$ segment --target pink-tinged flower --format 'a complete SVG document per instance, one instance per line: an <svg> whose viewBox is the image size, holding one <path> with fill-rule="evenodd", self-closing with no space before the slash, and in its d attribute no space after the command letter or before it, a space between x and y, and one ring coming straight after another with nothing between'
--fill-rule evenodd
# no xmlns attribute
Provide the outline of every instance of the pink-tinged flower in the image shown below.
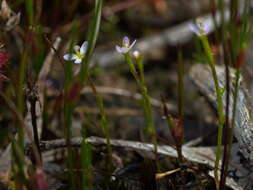
<svg viewBox="0 0 253 190"><path fill-rule="evenodd" d="M79 64L83 61L82 60L84 57L88 47L88 43L86 40L81 46L81 47L77 45L74 47L75 53L73 54L66 54L62 57L66 60L69 61L74 61L74 63Z"/></svg>
<svg viewBox="0 0 253 190"><path fill-rule="evenodd" d="M134 56L137 60L141 55L141 53L137 50L136 50L131 54L133 54L133 58Z"/></svg>
<svg viewBox="0 0 253 190"><path fill-rule="evenodd" d="M118 53L122 53L124 54L130 51L133 46L135 45L136 41L136 40L133 41L131 45L130 46L130 41L128 37L125 36L122 41L122 46L120 46L116 45L116 50Z"/></svg>
<svg viewBox="0 0 253 190"><path fill-rule="evenodd" d="M200 20L197 20L195 24L191 23L188 25L190 30L199 36L203 35L207 35L210 32L211 28L211 23L207 22L203 22L205 21L198 19Z"/></svg>

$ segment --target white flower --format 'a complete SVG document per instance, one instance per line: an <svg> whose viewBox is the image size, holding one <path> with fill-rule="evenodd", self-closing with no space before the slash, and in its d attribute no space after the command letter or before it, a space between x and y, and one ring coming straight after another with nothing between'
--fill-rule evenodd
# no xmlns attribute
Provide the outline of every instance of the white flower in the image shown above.
<svg viewBox="0 0 253 190"><path fill-rule="evenodd" d="M199 36L201 35L205 35L209 33L211 29L211 23L202 21L203 20L198 19L196 22L196 24L191 23L191 24L188 25L188 26L192 32L193 32Z"/></svg>
<svg viewBox="0 0 253 190"><path fill-rule="evenodd" d="M135 45L136 41L136 40L133 41L131 45L130 46L130 41L128 37L125 36L122 41L122 45L121 47L117 45L116 46L116 51L119 53L124 53L122 54L129 52L131 48Z"/></svg>
<svg viewBox="0 0 253 190"><path fill-rule="evenodd" d="M88 43L86 40L81 46L81 47L77 45L74 47L75 53L76 54L66 54L62 57L66 60L69 61L74 61L74 63L79 64L83 61L82 60L84 57L88 47Z"/></svg>

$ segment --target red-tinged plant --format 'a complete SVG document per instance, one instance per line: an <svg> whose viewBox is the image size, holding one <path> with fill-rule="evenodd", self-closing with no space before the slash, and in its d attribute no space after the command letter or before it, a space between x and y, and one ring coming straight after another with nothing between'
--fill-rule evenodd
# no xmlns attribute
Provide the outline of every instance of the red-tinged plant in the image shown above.
<svg viewBox="0 0 253 190"><path fill-rule="evenodd" d="M46 175L45 174L41 168L38 168L36 171L34 178L35 185L37 190L48 190L48 184L46 179Z"/></svg>
<svg viewBox="0 0 253 190"><path fill-rule="evenodd" d="M72 86L70 88L66 93L65 96L65 100L70 103L76 103L78 100L80 92L82 88L81 84L78 82L74 82Z"/></svg>
<svg viewBox="0 0 253 190"><path fill-rule="evenodd" d="M246 49L242 48L237 56L235 63L235 68L238 69L242 68L243 64L244 66L245 58L245 50Z"/></svg>
<svg viewBox="0 0 253 190"><path fill-rule="evenodd" d="M8 78L4 75L2 73L3 69L7 63L10 57L9 54L8 54L4 52L0 52L0 90L2 87L2 82L8 80Z"/></svg>
<svg viewBox="0 0 253 190"><path fill-rule="evenodd" d="M10 57L9 54L8 54L4 52L0 52L0 69L2 69L2 67L6 65L8 60L9 60Z"/></svg>
<svg viewBox="0 0 253 190"><path fill-rule="evenodd" d="M181 145L184 133L183 123L183 119L181 118L177 119L179 120L174 120L175 124L176 123L175 127L172 131L172 135L178 146L180 146Z"/></svg>

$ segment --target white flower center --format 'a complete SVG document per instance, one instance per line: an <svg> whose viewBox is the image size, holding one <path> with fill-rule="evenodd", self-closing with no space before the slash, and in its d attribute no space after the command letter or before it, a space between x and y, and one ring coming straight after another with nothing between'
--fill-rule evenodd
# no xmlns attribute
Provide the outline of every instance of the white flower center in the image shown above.
<svg viewBox="0 0 253 190"><path fill-rule="evenodd" d="M123 43L123 47L125 48L129 48L129 44L127 43Z"/></svg>
<svg viewBox="0 0 253 190"><path fill-rule="evenodd" d="M204 33L205 31L205 25L204 20L200 19L199 18L196 22L196 26L197 26L200 32L200 33Z"/></svg>
<svg viewBox="0 0 253 190"><path fill-rule="evenodd" d="M76 56L79 57L77 58L82 60L84 58L84 54L79 53L81 52L76 52Z"/></svg>

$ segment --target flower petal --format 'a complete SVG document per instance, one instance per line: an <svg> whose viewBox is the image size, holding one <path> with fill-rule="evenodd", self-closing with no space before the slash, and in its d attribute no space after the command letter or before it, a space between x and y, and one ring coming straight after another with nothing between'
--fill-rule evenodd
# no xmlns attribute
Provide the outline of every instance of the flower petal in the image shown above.
<svg viewBox="0 0 253 190"><path fill-rule="evenodd" d="M125 53L129 52L130 48L122 47L121 49L121 53Z"/></svg>
<svg viewBox="0 0 253 190"><path fill-rule="evenodd" d="M80 64L82 61L82 59L78 58L73 62L76 64Z"/></svg>
<svg viewBox="0 0 253 190"><path fill-rule="evenodd" d="M87 50L88 46L88 42L86 41L82 43L84 44L81 45L80 52L81 54L85 54Z"/></svg>
<svg viewBox="0 0 253 190"><path fill-rule="evenodd" d="M121 47L117 45L116 46L116 51L119 53L123 53L123 54L128 52L130 49L131 48L125 47Z"/></svg>
<svg viewBox="0 0 253 190"><path fill-rule="evenodd" d="M71 61L69 60L74 60L78 58L75 54L66 54L63 56L64 60Z"/></svg>
<svg viewBox="0 0 253 190"><path fill-rule="evenodd" d="M205 34L205 35L209 33L211 29L211 23L209 22L205 22L207 23L203 23L202 28L203 26L203 34Z"/></svg>
<svg viewBox="0 0 253 190"><path fill-rule="evenodd" d="M123 39L123 46L128 47L130 43L129 39L126 35Z"/></svg>
<svg viewBox="0 0 253 190"><path fill-rule="evenodd" d="M193 32L198 35L200 35L200 31L198 27L197 28L196 24L191 23L189 24L188 25L189 29Z"/></svg>
<svg viewBox="0 0 253 190"><path fill-rule="evenodd" d="M135 39L130 46L129 49L129 50L135 45L136 41Z"/></svg>
<svg viewBox="0 0 253 190"><path fill-rule="evenodd" d="M120 53L122 53L122 48L120 46L116 45L115 47L117 52Z"/></svg>

